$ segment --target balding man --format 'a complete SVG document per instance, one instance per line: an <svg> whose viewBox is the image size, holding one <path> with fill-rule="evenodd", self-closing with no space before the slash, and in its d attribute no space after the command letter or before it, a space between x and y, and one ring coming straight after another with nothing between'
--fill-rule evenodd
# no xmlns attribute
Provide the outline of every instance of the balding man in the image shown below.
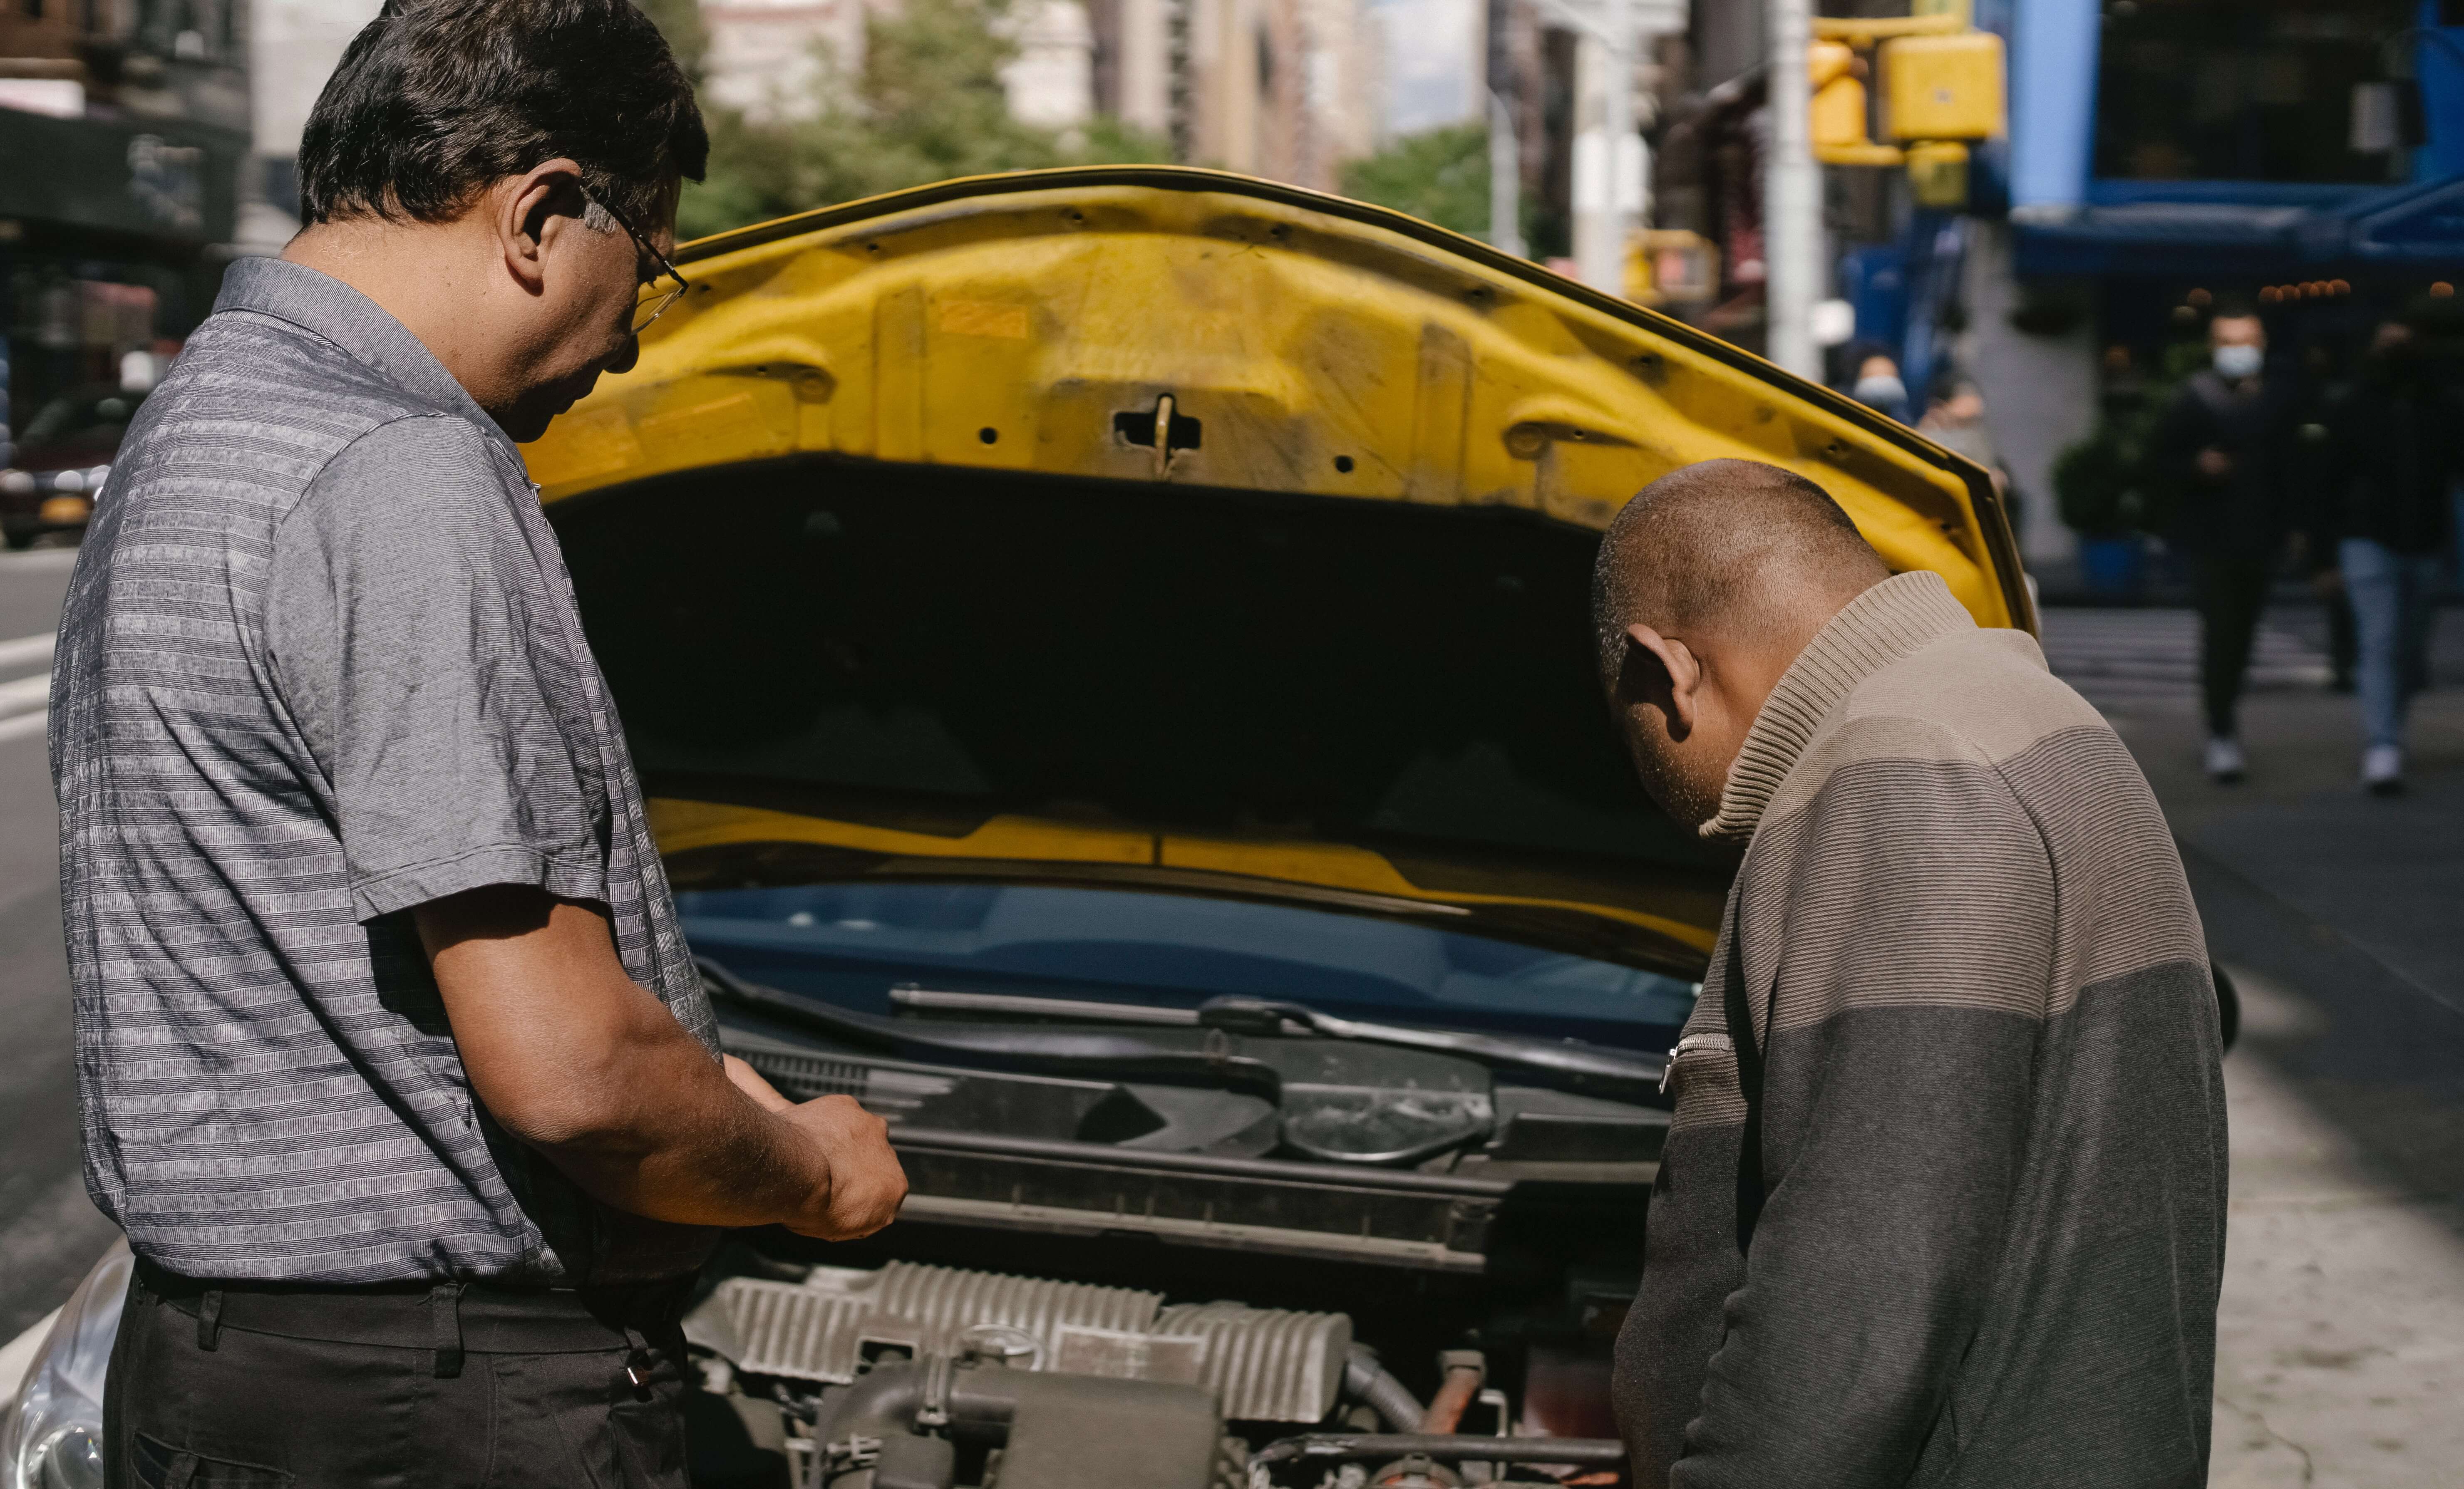
<svg viewBox="0 0 2464 1489"><path fill-rule="evenodd" d="M1603 541L1594 592L1607 687L1645 786L1675 819L1744 852L1703 995L1672 1059L1676 1115L1650 1211L1642 1286L1619 1342L1616 1398L1641 1486L2146 1486L2204 1484L2227 1171L2218 1022L2200 928L2167 824L2132 759L2097 712L2055 678L2024 633L1978 628L1934 573L1891 574L1838 507L1810 482L1764 464L1723 460L1673 473L1634 498Z"/></svg>

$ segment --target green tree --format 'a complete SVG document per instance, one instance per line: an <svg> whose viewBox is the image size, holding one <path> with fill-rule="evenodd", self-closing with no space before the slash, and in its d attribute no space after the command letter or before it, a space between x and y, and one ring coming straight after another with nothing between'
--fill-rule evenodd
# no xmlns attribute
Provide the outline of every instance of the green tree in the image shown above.
<svg viewBox="0 0 2464 1489"><path fill-rule="evenodd" d="M687 187L679 211L679 235L688 238L869 195L961 176L1061 164L1169 159L1164 142L1108 120L1069 134L1022 123L1010 117L1000 73L1017 50L1001 29L1007 0L908 0L895 13L869 15L864 61L850 78L825 55L823 95L811 118L756 119L704 100L714 144L706 182ZM689 7L689 0L660 0L663 5Z"/></svg>
<svg viewBox="0 0 2464 1489"><path fill-rule="evenodd" d="M698 0L636 0L636 4L659 29L686 74L699 83L709 42L708 33L700 13Z"/></svg>
<svg viewBox="0 0 2464 1489"><path fill-rule="evenodd" d="M1399 138L1375 154L1348 164L1343 174L1344 192L1356 199L1391 208L1456 231L1485 238L1489 225L1489 172L1486 126L1473 121L1435 128Z"/></svg>

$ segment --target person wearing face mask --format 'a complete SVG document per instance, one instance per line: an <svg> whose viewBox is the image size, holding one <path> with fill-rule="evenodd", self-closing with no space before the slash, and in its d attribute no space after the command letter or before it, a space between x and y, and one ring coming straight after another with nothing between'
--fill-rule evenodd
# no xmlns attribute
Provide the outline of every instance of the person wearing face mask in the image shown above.
<svg viewBox="0 0 2464 1489"><path fill-rule="evenodd" d="M2453 521L2448 493L2464 468L2464 401L2426 367L2412 327L2392 319L2378 326L2360 378L2329 412L2326 470L2333 473L2308 534L2314 550L2331 565L2319 576L2323 587L2348 596L2359 631L2356 680L2365 736L2360 775L2363 787L2374 795L2394 796L2403 791L2405 714L2410 696L2426 680L2428 641L2435 614L2431 602Z"/></svg>
<svg viewBox="0 0 2464 1489"><path fill-rule="evenodd" d="M2237 729L2237 706L2265 598L2290 526L2295 382L2268 367L2266 330L2256 315L2243 307L2220 308L2210 327L2211 365L2191 377L2161 419L2147 446L2150 484L2175 498L2169 540L2189 559L2201 624L2200 675L2209 739L2203 760L2211 779L2227 784L2241 780L2247 766Z"/></svg>
<svg viewBox="0 0 2464 1489"><path fill-rule="evenodd" d="M1909 410L1908 392L1896 361L1886 354L1875 353L1860 359L1851 392L1856 401L1895 420L1905 423Z"/></svg>

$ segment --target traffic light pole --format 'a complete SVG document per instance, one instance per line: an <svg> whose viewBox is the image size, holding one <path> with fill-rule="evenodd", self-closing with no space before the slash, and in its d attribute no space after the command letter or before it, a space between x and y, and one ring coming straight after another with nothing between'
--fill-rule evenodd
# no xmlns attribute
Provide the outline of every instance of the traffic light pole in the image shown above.
<svg viewBox="0 0 2464 1489"><path fill-rule="evenodd" d="M1768 70L1769 152L1764 164L1764 240L1767 358L1784 370L1819 380L1822 368L1811 323L1814 305L1820 296L1821 261L1820 180L1811 142L1811 98L1805 83L1812 23L1810 0L1768 0Z"/></svg>

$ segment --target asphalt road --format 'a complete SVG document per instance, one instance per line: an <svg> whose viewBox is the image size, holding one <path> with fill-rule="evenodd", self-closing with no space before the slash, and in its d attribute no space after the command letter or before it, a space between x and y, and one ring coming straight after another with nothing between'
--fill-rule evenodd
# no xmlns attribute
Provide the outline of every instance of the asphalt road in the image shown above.
<svg viewBox="0 0 2464 1489"><path fill-rule="evenodd" d="M43 642L55 630L75 550L42 548L0 557L0 1340L9 1339L56 1306L117 1232L86 1197L79 1171L71 1007L62 947L57 887L56 813L48 773L41 695L50 659Z"/></svg>

